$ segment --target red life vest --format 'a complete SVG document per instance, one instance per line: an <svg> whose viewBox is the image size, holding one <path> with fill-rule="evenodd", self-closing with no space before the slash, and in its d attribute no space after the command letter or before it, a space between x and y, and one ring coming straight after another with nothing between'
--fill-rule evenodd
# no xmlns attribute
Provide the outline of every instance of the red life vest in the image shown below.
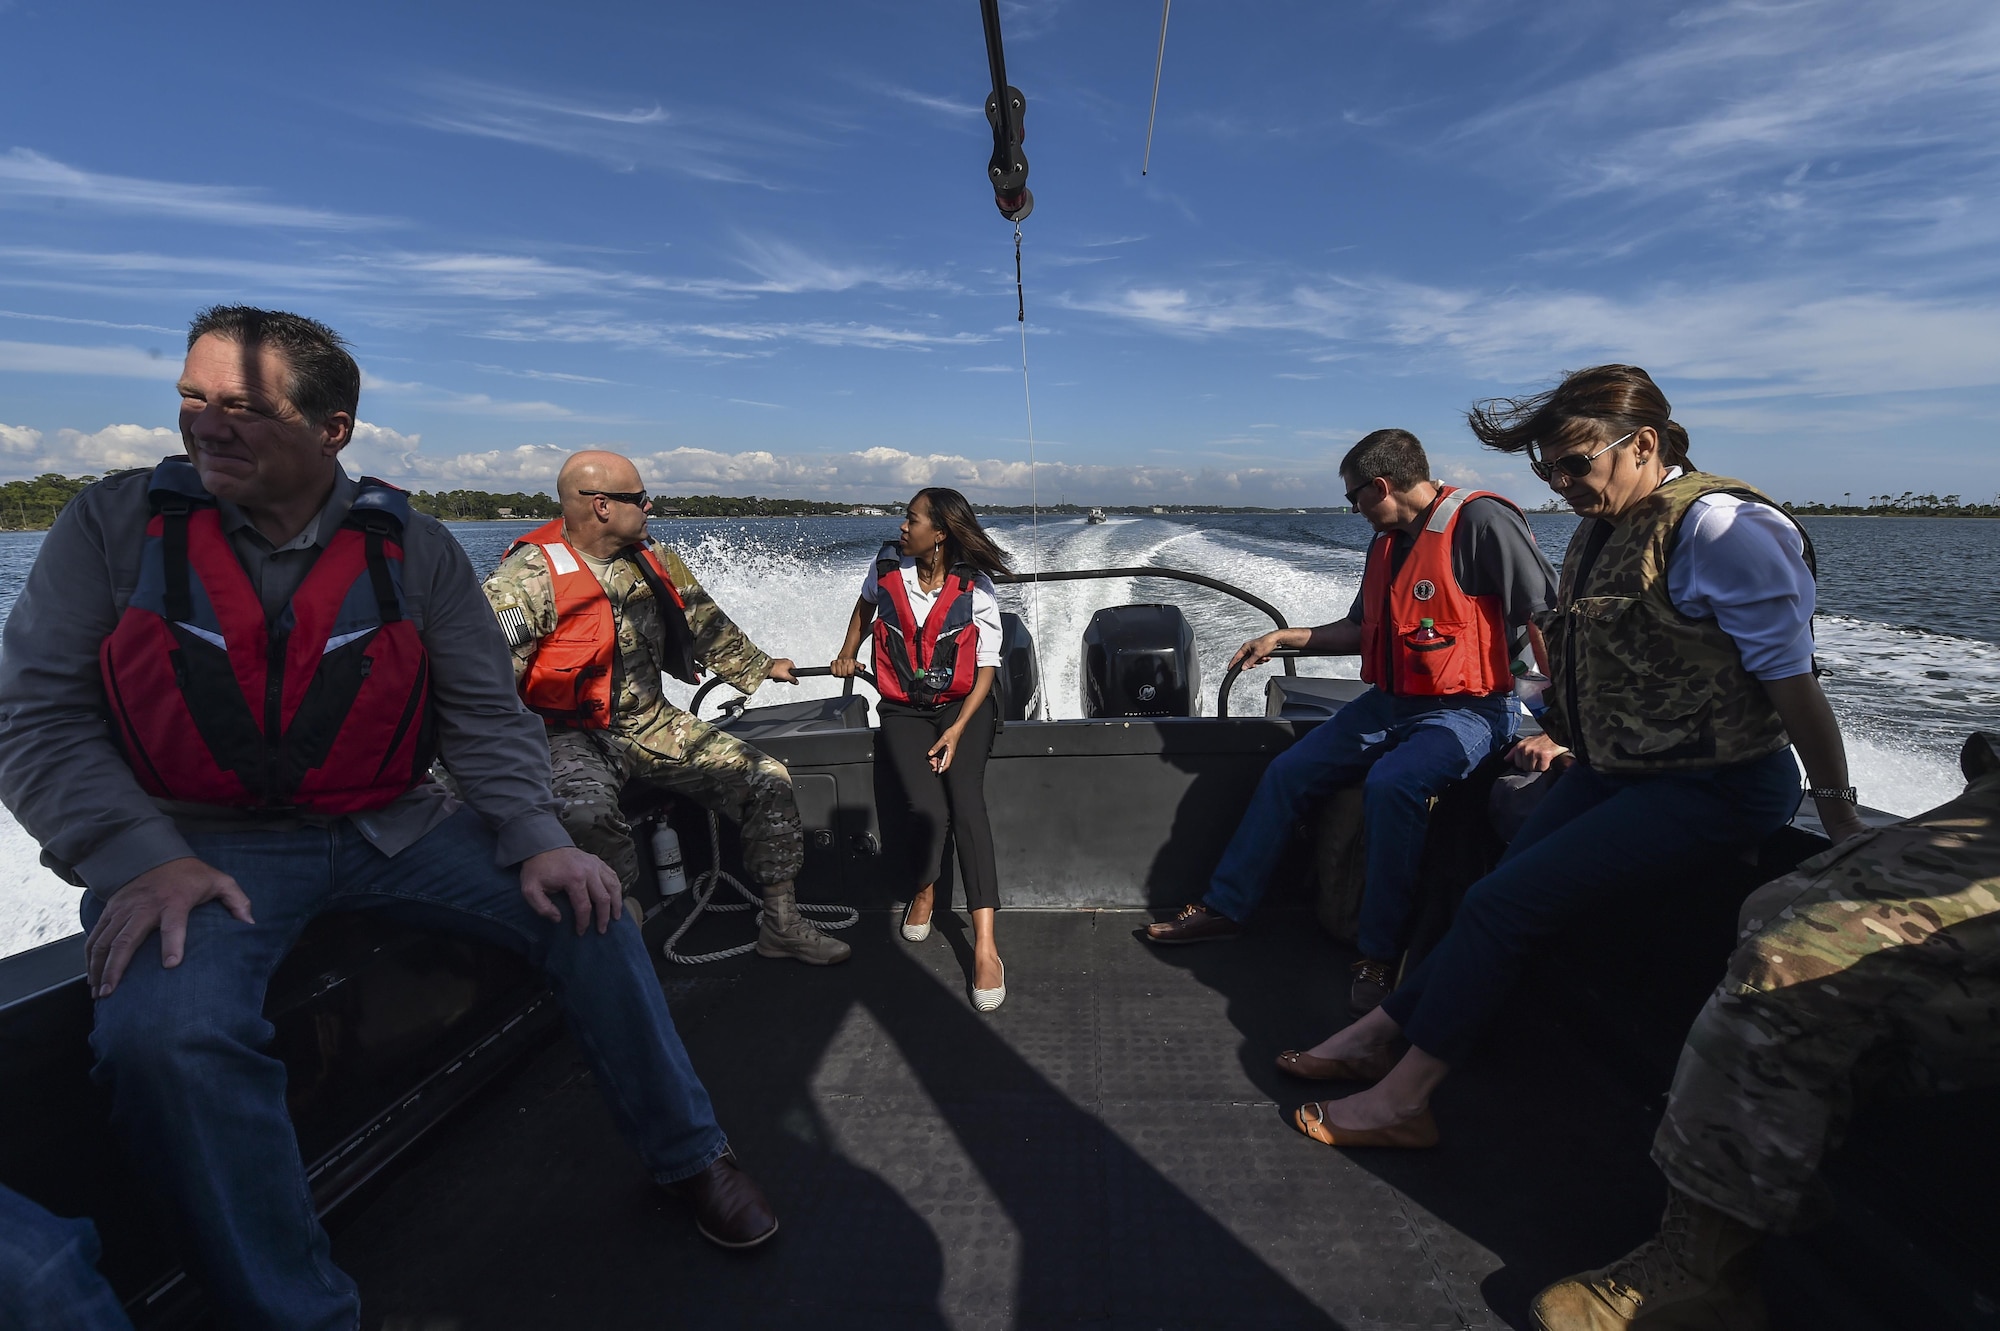
<svg viewBox="0 0 2000 1331"><path fill-rule="evenodd" d="M541 640L519 686L524 703L549 724L573 729L602 729L610 726L614 661L618 647L615 610L599 579L565 538L563 518L556 518L509 545L507 556L527 545L541 546L553 584L557 622L552 632ZM667 672L689 684L700 682L693 658L693 635L686 622L684 603L670 576L648 545L634 545L620 555L633 560L658 601L666 639L661 660Z"/></svg>
<svg viewBox="0 0 2000 1331"><path fill-rule="evenodd" d="M119 742L142 787L156 797L202 804L343 814L382 808L425 779L436 750L426 649L404 609L401 540L409 512L405 493L366 477L345 522L318 556L282 614L272 623L223 529L215 502L188 461L170 458L155 469L149 487L150 511L137 588L114 630L100 645L101 674Z"/></svg>
<svg viewBox="0 0 2000 1331"><path fill-rule="evenodd" d="M964 563L951 569L921 626L917 623L902 574L900 553L895 543L884 544L876 562L877 595L872 658L878 693L884 700L922 707L941 707L970 695L976 678L978 633L972 607L975 571Z"/></svg>
<svg viewBox="0 0 2000 1331"><path fill-rule="evenodd" d="M1362 584L1361 678L1395 696L1492 695L1512 688L1511 651L1499 596L1469 596L1459 587L1452 565L1453 538L1463 505L1472 499L1493 498L1514 507L1510 501L1491 492L1442 487L1400 568L1390 577L1394 533L1379 533L1369 551Z"/></svg>

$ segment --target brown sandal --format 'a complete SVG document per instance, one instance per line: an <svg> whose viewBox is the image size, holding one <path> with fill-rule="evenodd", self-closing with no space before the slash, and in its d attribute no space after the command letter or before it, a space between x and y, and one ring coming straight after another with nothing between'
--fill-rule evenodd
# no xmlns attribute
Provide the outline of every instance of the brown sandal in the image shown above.
<svg viewBox="0 0 2000 1331"><path fill-rule="evenodd" d="M1298 1051L1286 1050L1274 1060L1278 1071L1305 1081L1347 1081L1373 1083L1385 1078L1398 1061L1396 1056L1386 1051L1361 1059L1324 1058Z"/></svg>
<svg viewBox="0 0 2000 1331"><path fill-rule="evenodd" d="M1382 1128L1368 1129L1350 1129L1338 1128L1326 1121L1323 1102L1309 1102L1294 1112L1293 1123L1303 1134L1326 1145L1338 1147L1378 1147L1420 1149L1437 1146L1440 1136L1434 1117L1427 1108L1411 1119Z"/></svg>

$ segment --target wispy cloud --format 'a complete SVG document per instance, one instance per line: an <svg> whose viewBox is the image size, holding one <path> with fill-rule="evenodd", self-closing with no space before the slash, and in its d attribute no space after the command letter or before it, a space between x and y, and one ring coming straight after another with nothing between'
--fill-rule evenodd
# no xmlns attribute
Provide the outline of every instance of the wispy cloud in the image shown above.
<svg viewBox="0 0 2000 1331"><path fill-rule="evenodd" d="M880 95L958 120L977 121L984 119L983 106L925 93L899 85L884 83L870 83L865 85L872 91Z"/></svg>
<svg viewBox="0 0 2000 1331"><path fill-rule="evenodd" d="M12 341L0 341L0 372L97 376L172 381L180 372L182 361L178 354L169 356L157 349L150 350L133 347L92 347Z"/></svg>
<svg viewBox="0 0 2000 1331"><path fill-rule="evenodd" d="M946 333L857 321L654 322L603 315L580 314L554 317L521 316L496 323L485 335L499 340L603 344L683 356L732 358L768 353L783 344L795 342L824 347L851 347L878 350L923 350L980 344L994 340L992 335L965 331Z"/></svg>
<svg viewBox="0 0 2000 1331"><path fill-rule="evenodd" d="M413 103L402 118L434 130L515 143L594 161L617 171L660 170L718 182L772 186L763 167L782 151L809 145L814 139L775 121L727 110L677 111L651 99L617 103L442 75L409 90Z"/></svg>
<svg viewBox="0 0 2000 1331"><path fill-rule="evenodd" d="M792 242L738 235L736 262L752 274L751 279L720 278L689 280L676 284L679 290L725 294L777 294L838 293L868 286L888 290L957 290L956 284L920 270L860 262L833 260L810 252Z"/></svg>
<svg viewBox="0 0 2000 1331"><path fill-rule="evenodd" d="M27 312L0 309L0 318L5 318L79 326L95 327L124 331L143 331L175 336L183 335L186 330L140 323L128 323Z"/></svg>
<svg viewBox="0 0 2000 1331"><path fill-rule="evenodd" d="M112 212L237 226L349 231L390 225L391 220L270 202L264 198L265 191L241 187L193 184L97 173L73 167L26 148L17 147L0 156L0 203L34 200L58 200Z"/></svg>

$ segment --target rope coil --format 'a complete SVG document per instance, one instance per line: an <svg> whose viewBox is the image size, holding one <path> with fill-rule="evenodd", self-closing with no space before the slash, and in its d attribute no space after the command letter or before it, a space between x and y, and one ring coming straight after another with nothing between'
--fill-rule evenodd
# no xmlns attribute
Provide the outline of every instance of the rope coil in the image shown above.
<svg viewBox="0 0 2000 1331"><path fill-rule="evenodd" d="M718 951L696 954L681 954L675 946L705 912L726 913L762 910L763 899L722 868L718 815L709 810L707 819L711 842L711 865L693 880L687 893L693 901L693 908L661 948L667 961L685 965L701 964L723 960L750 952L756 947L756 940ZM826 933L850 927L859 922L859 910L849 906L799 903L796 908L802 916L810 914L821 916L826 921L816 926ZM714 894L725 882L743 897L743 901L713 903Z"/></svg>

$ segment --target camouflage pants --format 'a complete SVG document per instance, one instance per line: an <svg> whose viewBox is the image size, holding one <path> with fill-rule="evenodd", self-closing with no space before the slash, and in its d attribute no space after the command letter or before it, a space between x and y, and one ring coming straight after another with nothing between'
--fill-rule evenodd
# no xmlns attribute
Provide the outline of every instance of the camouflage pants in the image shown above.
<svg viewBox="0 0 2000 1331"><path fill-rule="evenodd" d="M1856 838L1753 893L1743 906L1741 939L1725 979L1694 1022L1680 1059L1668 1107L1652 1156L1675 1187L1767 1232L1785 1233L1819 1219L1825 1197L1815 1178L1823 1159L1838 1146L1859 1093L1929 1094L2000 1080L2000 883L1994 876L1996 846L1946 819L1931 827L1905 824Z"/></svg>
<svg viewBox="0 0 2000 1331"><path fill-rule="evenodd" d="M620 792L632 782L684 796L738 824L744 869L755 886L792 880L803 866L804 846L802 826L787 769L779 761L683 712L674 718L683 755L676 760L609 731L550 730L552 785L562 823L578 846L600 857L615 870L628 894L638 880L639 862L629 823L619 806Z"/></svg>

